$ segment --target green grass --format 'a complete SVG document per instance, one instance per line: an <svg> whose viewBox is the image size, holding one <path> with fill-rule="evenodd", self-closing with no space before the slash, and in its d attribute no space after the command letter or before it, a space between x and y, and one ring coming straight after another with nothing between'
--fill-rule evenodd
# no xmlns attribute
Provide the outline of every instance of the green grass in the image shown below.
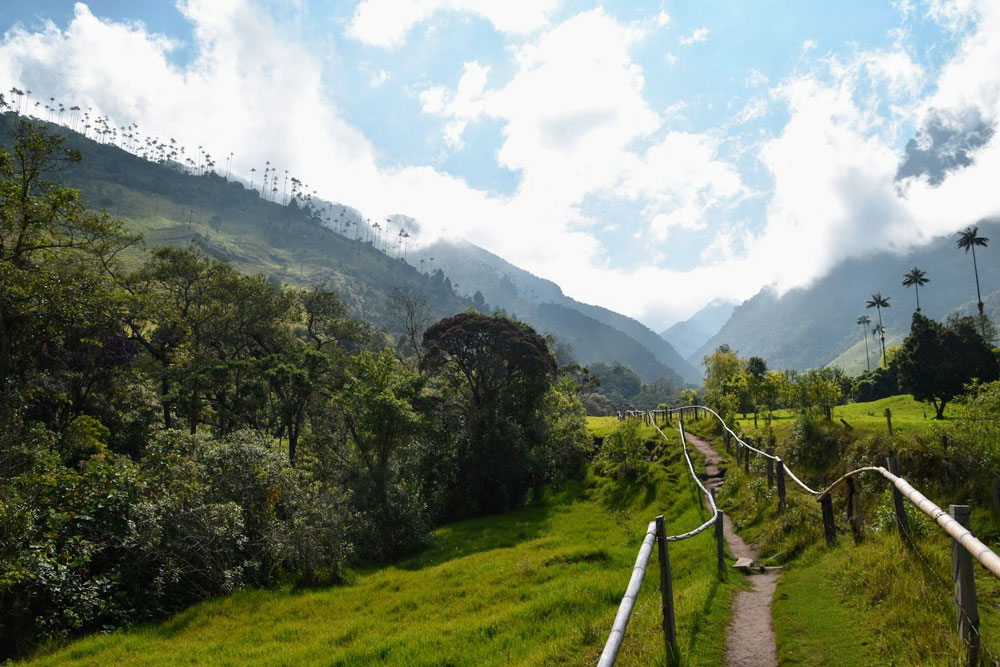
<svg viewBox="0 0 1000 667"><path fill-rule="evenodd" d="M352 572L346 585L314 590L245 591L195 606L161 623L76 641L48 655L38 656L34 664L192 663L345 664L438 664L447 665L588 663L600 655L649 521L664 512L670 532L683 532L707 518L676 448L665 462L653 464L645 481L617 481L591 474L517 512L455 523L437 530L435 547L389 567ZM720 583L715 572L713 535L707 531L693 539L671 545L678 632L686 664L713 665L721 663L730 602L739 578ZM646 665L664 662L656 557L654 553L623 647L619 665Z"/></svg>
<svg viewBox="0 0 1000 667"><path fill-rule="evenodd" d="M847 665L860 665L873 663L872 648L877 640L869 625L860 621L861 610L844 599L835 582L842 563L835 553L833 557L818 557L807 567L791 567L783 572L779 580L772 607L773 624L776 630L779 663L823 667L830 664Z"/></svg>
<svg viewBox="0 0 1000 667"><path fill-rule="evenodd" d="M617 417L612 416L608 417L599 417L587 416L587 423L588 432L594 437L602 439L611 433L620 423ZM654 427L648 424L643 424L640 428L639 434L642 439L646 441L650 441L659 444L663 442L662 438ZM669 433L674 427L666 428L661 423L660 427L665 433Z"/></svg>
<svg viewBox="0 0 1000 667"><path fill-rule="evenodd" d="M891 408L893 429L896 434L920 433L925 434L931 433L935 425L942 422L933 419L935 413L932 406L914 400L911 395L905 394L865 403L852 403L835 407L832 412L832 421L840 425L841 418L854 429L887 434L885 408ZM777 439L789 436L796 417L796 410L782 409L773 411L770 427ZM752 413L745 419L740 412L735 421L741 428L743 433L753 436L761 436L767 432L768 426L764 413L758 413L758 425L755 429ZM948 418L948 409L944 415Z"/></svg>
<svg viewBox="0 0 1000 667"><path fill-rule="evenodd" d="M763 564L784 564L772 611L781 664L815 665L919 664L924 665L950 665L961 661L962 650L955 631L955 608L951 596L951 541L934 523L915 510L911 515L911 530L917 550L908 548L883 517L891 511L891 500L880 477L866 477L859 479L865 527L865 539L856 546L844 517L844 491L834 493L834 507L840 541L833 548L824 544L820 508L814 499L789 483L787 511L777 513L777 492L767 489L762 462L753 458L749 475L725 451L717 437L714 444L729 462L726 480L719 493L719 506L731 516L737 529L746 541L759 544ZM988 647L1000 646L1000 581L976 565L976 582L982 633ZM982 507L972 513L972 530L996 551L1000 551L1000 534L996 512ZM709 421L701 420L687 425L707 436ZM893 404L906 408L906 397L896 397Z"/></svg>

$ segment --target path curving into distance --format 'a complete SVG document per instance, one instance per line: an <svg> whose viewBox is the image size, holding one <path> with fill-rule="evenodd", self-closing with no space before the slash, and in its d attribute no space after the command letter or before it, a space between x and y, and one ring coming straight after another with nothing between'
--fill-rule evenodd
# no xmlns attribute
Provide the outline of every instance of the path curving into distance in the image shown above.
<svg viewBox="0 0 1000 667"><path fill-rule="evenodd" d="M779 574L775 571L760 573L755 572L750 575L751 591L738 591L733 604L733 612L727 632L726 664L730 667L777 667L776 640L772 625L771 606ZM711 490L721 486L725 474L719 469L723 457L706 442L686 432L687 441L703 454L705 461L705 485ZM757 546L747 544L733 529L730 515L724 514L724 536L730 552L738 558L744 557L757 561Z"/></svg>

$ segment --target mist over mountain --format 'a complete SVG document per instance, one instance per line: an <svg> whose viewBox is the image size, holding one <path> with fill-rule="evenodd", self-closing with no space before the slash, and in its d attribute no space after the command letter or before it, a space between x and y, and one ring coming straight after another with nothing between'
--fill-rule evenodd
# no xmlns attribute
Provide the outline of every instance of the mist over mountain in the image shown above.
<svg viewBox="0 0 1000 667"><path fill-rule="evenodd" d="M686 320L678 322L660 333L661 337L668 341L681 355L688 357L699 348L723 327L734 311L736 304L718 300L714 300ZM697 366L701 360L691 360L691 363Z"/></svg>
<svg viewBox="0 0 1000 667"><path fill-rule="evenodd" d="M736 308L725 326L687 357L692 363L722 344L728 344L743 356L761 356L774 368L808 369L835 363L851 373L866 369L863 330L855 323L858 317L867 313L875 323L879 319L875 309L866 309L865 303L875 291L890 298L890 308L881 310L887 345L899 343L907 335L916 305L914 289L901 286L903 274L915 266L925 271L930 282L920 290L920 303L923 315L940 320L953 312L976 313L976 292L972 256L956 247L954 233L936 239L926 246L900 254L887 251L876 251L866 257L844 261L809 287L794 289L780 296L772 289L765 289ZM978 249L976 254L981 288L987 314L995 321L1000 312L1000 222L990 221L979 224L979 234L991 239L992 246ZM878 361L869 328L869 341L873 367Z"/></svg>

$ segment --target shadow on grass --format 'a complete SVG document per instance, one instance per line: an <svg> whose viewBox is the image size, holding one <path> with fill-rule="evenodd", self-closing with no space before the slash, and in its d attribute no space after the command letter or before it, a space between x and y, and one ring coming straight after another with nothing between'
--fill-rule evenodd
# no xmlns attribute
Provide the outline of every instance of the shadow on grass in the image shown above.
<svg viewBox="0 0 1000 667"><path fill-rule="evenodd" d="M542 536L549 528L553 514L559 506L580 498L586 493L587 480L583 477L565 482L563 489L555 493L545 493L524 508L501 514L462 520L442 526L435 531L432 546L395 564L400 569L413 571L440 564L476 553L497 549L513 547Z"/></svg>
<svg viewBox="0 0 1000 667"><path fill-rule="evenodd" d="M718 592L720 585L718 578L713 578L704 604L701 609L695 611L690 631L690 637L688 643L688 655L695 655L699 640L702 636L702 621L711 615L713 602Z"/></svg>

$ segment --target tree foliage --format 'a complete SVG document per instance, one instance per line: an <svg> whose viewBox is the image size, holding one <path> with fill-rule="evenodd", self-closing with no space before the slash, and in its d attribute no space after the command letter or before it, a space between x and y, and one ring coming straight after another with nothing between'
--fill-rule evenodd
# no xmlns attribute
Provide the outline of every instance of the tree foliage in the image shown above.
<svg viewBox="0 0 1000 667"><path fill-rule="evenodd" d="M968 317L952 318L944 325L915 312L912 321L911 329L896 359L899 370L899 387L912 394L918 400L930 402L935 406L937 420L943 418L945 407L951 400L963 393L965 386L974 379L984 382L993 382L1000 374L1000 369L995 355L977 330L973 318Z"/></svg>
<svg viewBox="0 0 1000 667"><path fill-rule="evenodd" d="M64 150L60 139L24 122L11 153L0 151L0 377L0 641L0 659L22 655L41 641L143 621L242 586L270 586L286 580L307 585L337 580L348 561L383 562L426 544L435 522L521 505L534 488L574 473L589 452L578 388L568 378L555 382L555 364L543 338L518 321L467 313L437 323L418 341L425 312L409 312L402 360L393 353L390 337L351 317L339 293L324 285L298 289L261 275L246 275L199 247L157 248L124 270L114 258L134 240L105 215L88 212L78 193L47 181L55 168L80 156ZM423 359L426 375L408 365L411 355Z"/></svg>

